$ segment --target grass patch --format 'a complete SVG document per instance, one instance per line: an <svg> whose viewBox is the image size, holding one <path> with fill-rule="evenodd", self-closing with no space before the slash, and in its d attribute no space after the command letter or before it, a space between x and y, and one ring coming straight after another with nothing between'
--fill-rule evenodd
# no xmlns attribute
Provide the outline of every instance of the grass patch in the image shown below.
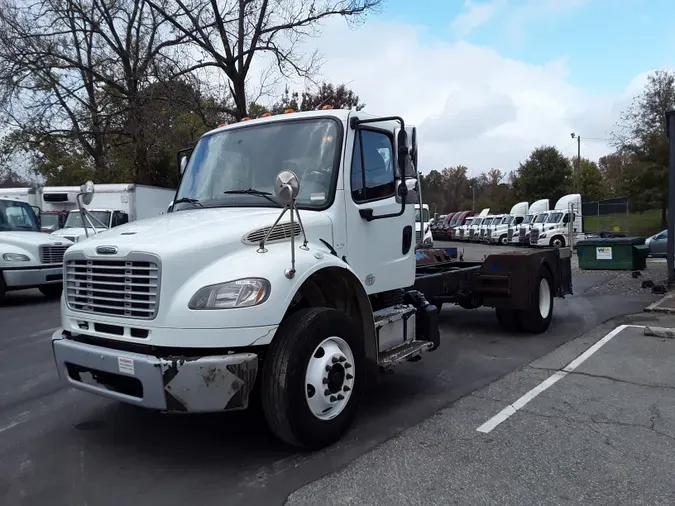
<svg viewBox="0 0 675 506"><path fill-rule="evenodd" d="M647 237L661 231L661 210L649 210L642 213L626 213L598 216L586 216L583 218L584 224L584 232L591 233L605 231L613 231L622 232L634 236L642 236Z"/></svg>

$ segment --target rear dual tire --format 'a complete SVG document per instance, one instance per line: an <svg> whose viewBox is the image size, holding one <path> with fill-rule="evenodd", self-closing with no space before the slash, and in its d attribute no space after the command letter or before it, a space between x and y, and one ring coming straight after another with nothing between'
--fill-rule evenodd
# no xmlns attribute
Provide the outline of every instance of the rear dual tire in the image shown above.
<svg viewBox="0 0 675 506"><path fill-rule="evenodd" d="M496 308L496 315L500 325L504 331L513 333L523 331L534 334L545 332L550 325L553 313L553 278L548 267L541 265L535 287L530 297L528 310L519 310L500 308Z"/></svg>

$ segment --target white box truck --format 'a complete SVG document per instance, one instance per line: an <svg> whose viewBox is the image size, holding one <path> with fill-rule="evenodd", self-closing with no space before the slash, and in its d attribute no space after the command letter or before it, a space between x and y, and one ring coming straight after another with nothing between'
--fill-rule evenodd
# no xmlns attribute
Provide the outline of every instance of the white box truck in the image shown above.
<svg viewBox="0 0 675 506"><path fill-rule="evenodd" d="M93 219L91 224L99 231L115 227L132 221L155 217L165 212L175 195L175 190L135 184L105 184L97 186L97 190L90 204L85 207ZM52 208L60 207L70 211L63 227L52 235L65 237L74 242L84 239L93 232L90 225L89 230L85 231L82 214L77 208L77 194L81 191L80 187L44 187L43 192L43 201L50 202Z"/></svg>

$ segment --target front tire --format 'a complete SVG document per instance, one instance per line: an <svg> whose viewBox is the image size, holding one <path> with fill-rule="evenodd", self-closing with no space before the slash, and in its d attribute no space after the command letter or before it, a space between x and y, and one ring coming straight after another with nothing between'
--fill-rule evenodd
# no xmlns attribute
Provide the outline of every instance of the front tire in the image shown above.
<svg viewBox="0 0 675 506"><path fill-rule="evenodd" d="M550 239L550 246L554 248L561 248L565 246L565 239L561 236L556 236Z"/></svg>
<svg viewBox="0 0 675 506"><path fill-rule="evenodd" d="M496 316L501 327L505 331L511 333L516 333L522 330L521 317L520 311L503 308L495 308Z"/></svg>
<svg viewBox="0 0 675 506"><path fill-rule="evenodd" d="M40 292L46 297L52 299L58 298L61 296L63 288L63 284L53 284L49 285L44 285L39 287Z"/></svg>
<svg viewBox="0 0 675 506"><path fill-rule="evenodd" d="M553 278L549 269L543 265L540 268L538 278L530 300L530 308L522 312L521 317L521 323L524 330L531 333L541 333L547 330L551 322L553 311Z"/></svg>
<svg viewBox="0 0 675 506"><path fill-rule="evenodd" d="M261 382L262 406L267 423L274 434L289 445L309 450L315 450L328 446L341 438L351 425L355 417L365 381L365 362L363 341L360 329L343 312L328 308L306 308L298 311L287 318L281 325L268 349L262 369Z"/></svg>
<svg viewBox="0 0 675 506"><path fill-rule="evenodd" d="M0 271L0 304L3 301L7 290L6 285L4 280L4 276L2 271Z"/></svg>
<svg viewBox="0 0 675 506"><path fill-rule="evenodd" d="M507 235L504 235L499 238L500 245L508 246L509 243Z"/></svg>

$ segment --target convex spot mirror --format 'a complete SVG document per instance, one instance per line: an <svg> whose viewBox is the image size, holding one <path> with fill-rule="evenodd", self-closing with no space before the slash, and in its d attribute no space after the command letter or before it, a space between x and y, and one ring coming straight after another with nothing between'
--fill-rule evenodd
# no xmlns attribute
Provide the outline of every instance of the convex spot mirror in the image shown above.
<svg viewBox="0 0 675 506"><path fill-rule="evenodd" d="M184 172L187 165L187 156L184 155L180 157L179 168L181 176Z"/></svg>
<svg viewBox="0 0 675 506"><path fill-rule="evenodd" d="M93 198L95 191L94 182L89 180L83 184L80 188L82 196L82 201L84 205L89 205Z"/></svg>
<svg viewBox="0 0 675 506"><path fill-rule="evenodd" d="M282 205L288 205L296 199L300 189L300 183L298 178L294 172L287 170L279 172L275 182L275 194L278 202Z"/></svg>

